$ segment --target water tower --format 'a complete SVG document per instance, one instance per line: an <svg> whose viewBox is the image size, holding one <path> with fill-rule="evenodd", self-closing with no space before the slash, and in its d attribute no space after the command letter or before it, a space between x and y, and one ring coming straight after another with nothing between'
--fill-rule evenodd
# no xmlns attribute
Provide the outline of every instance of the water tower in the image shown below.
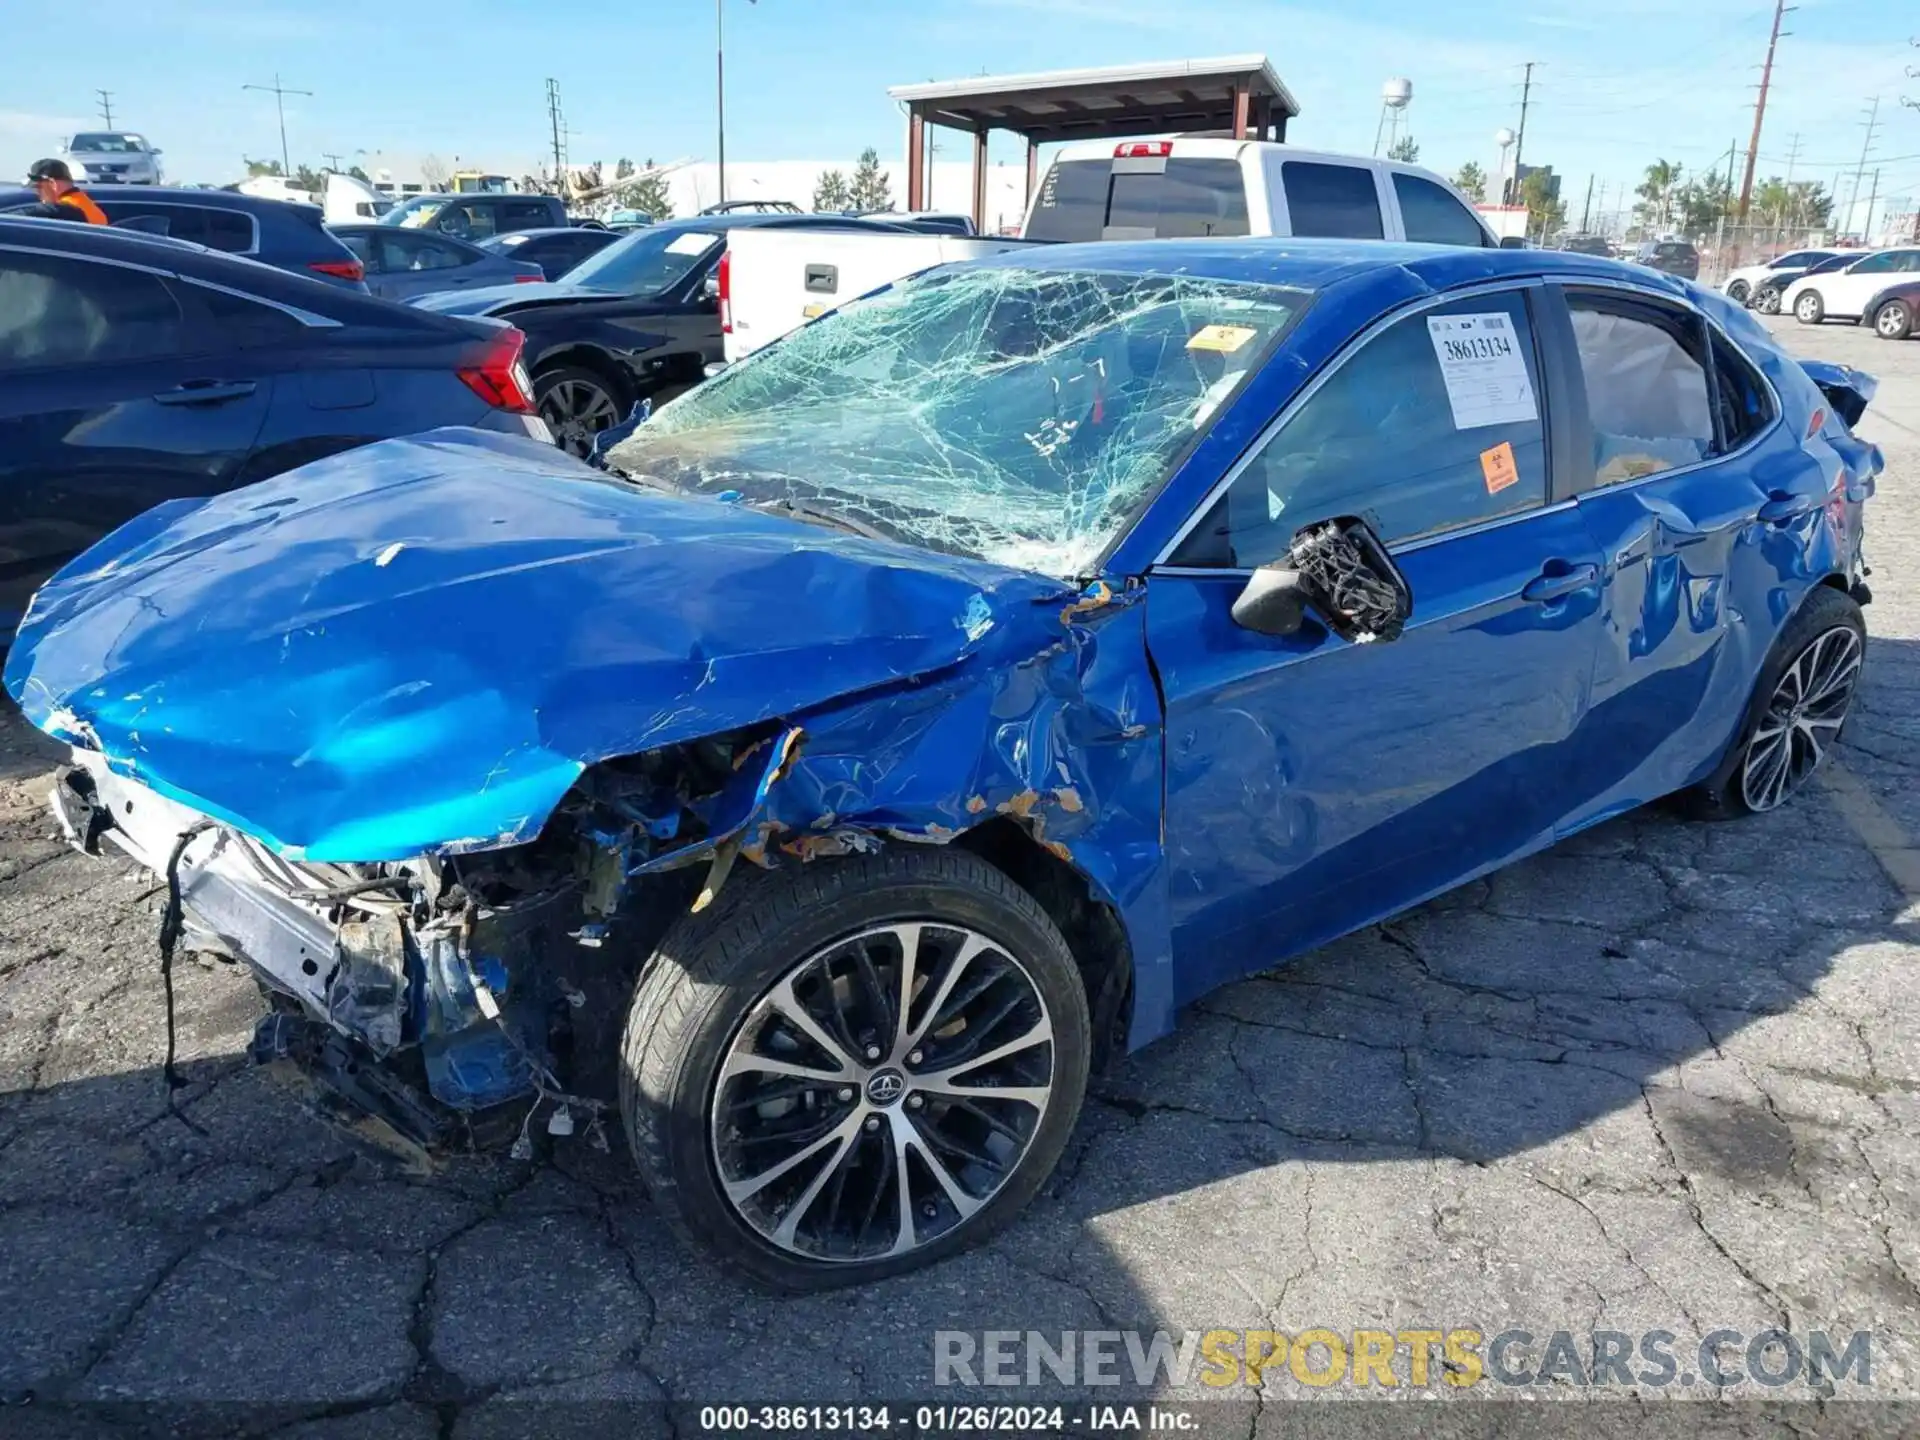
<svg viewBox="0 0 1920 1440"><path fill-rule="evenodd" d="M1413 94L1412 81L1404 78L1394 78L1385 82L1382 88L1382 109L1373 152L1377 157L1381 152L1383 140L1389 151L1399 139L1405 113Z"/></svg>
<svg viewBox="0 0 1920 1440"><path fill-rule="evenodd" d="M1515 132L1509 128L1503 127L1495 132L1494 140L1499 149L1499 158L1497 162L1494 193L1498 203L1505 204L1510 203L1510 199L1507 172L1507 154L1515 141Z"/></svg>

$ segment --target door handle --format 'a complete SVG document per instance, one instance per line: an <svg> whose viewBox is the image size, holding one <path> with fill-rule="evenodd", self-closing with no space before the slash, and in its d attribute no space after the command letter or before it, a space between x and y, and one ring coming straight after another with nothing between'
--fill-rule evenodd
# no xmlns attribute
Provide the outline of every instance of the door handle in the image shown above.
<svg viewBox="0 0 1920 1440"><path fill-rule="evenodd" d="M189 381L172 389L156 393L152 398L157 403L167 405L209 405L223 403L251 396L258 389L255 381Z"/></svg>
<svg viewBox="0 0 1920 1440"><path fill-rule="evenodd" d="M1765 523L1778 526L1807 515L1822 503L1819 497L1802 493L1773 492L1771 498L1762 504L1758 512L1759 519Z"/></svg>
<svg viewBox="0 0 1920 1440"><path fill-rule="evenodd" d="M1594 585L1598 580L1600 572L1597 564L1584 563L1578 565L1544 571L1524 586L1521 593L1523 600L1536 603L1549 602Z"/></svg>

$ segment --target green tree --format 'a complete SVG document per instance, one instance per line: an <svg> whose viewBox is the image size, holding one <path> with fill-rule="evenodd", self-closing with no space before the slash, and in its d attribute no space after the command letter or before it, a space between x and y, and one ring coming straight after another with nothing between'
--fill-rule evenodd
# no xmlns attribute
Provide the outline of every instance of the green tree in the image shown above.
<svg viewBox="0 0 1920 1440"><path fill-rule="evenodd" d="M1713 233L1731 208L1731 194L1729 184L1723 172L1686 182L1673 193L1672 201L1675 223L1680 232L1690 238L1699 239Z"/></svg>
<svg viewBox="0 0 1920 1440"><path fill-rule="evenodd" d="M349 168L347 173L350 177L366 184L372 184L369 175L362 167L356 165Z"/></svg>
<svg viewBox="0 0 1920 1440"><path fill-rule="evenodd" d="M1417 162L1420 151L1419 145L1410 134L1397 139L1387 152L1387 159L1410 164Z"/></svg>
<svg viewBox="0 0 1920 1440"><path fill-rule="evenodd" d="M870 147L862 152L849 185L849 208L859 211L890 211L894 208L889 178L881 168L877 150Z"/></svg>
<svg viewBox="0 0 1920 1440"><path fill-rule="evenodd" d="M1636 208L1644 222L1661 229L1671 228L1674 196L1683 179L1684 167L1679 164L1660 159L1647 167L1642 182L1635 191L1643 203Z"/></svg>
<svg viewBox="0 0 1920 1440"><path fill-rule="evenodd" d="M280 162L276 160L258 160L246 159L245 163L249 178L264 176L280 177L283 173Z"/></svg>
<svg viewBox="0 0 1920 1440"><path fill-rule="evenodd" d="M1528 230L1530 234L1545 236L1564 227L1566 216L1566 203L1555 198L1551 191L1551 179L1545 168L1529 172L1521 185L1520 200L1528 212Z"/></svg>
<svg viewBox="0 0 1920 1440"><path fill-rule="evenodd" d="M325 176L304 164L297 166L291 182L294 186L317 196L325 192Z"/></svg>
<svg viewBox="0 0 1920 1440"><path fill-rule="evenodd" d="M616 202L622 207L639 211L657 220L672 218L674 211L664 175L654 169L653 162L650 158L643 167L645 172L640 178L618 190L615 195ZM624 160L620 164L626 168L626 176L634 173L633 167ZM617 178L625 178L616 167Z"/></svg>
<svg viewBox="0 0 1920 1440"><path fill-rule="evenodd" d="M812 200L812 207L815 212L827 213L844 211L853 208L851 191L845 174L839 168L824 171L817 181Z"/></svg>
<svg viewBox="0 0 1920 1440"><path fill-rule="evenodd" d="M1484 203L1486 196L1487 178L1483 170L1477 163L1470 161L1460 167L1453 179L1453 185L1470 199L1478 203Z"/></svg>
<svg viewBox="0 0 1920 1440"><path fill-rule="evenodd" d="M635 173L635 168L630 159L623 157L617 161L614 176L616 182L627 179Z"/></svg>

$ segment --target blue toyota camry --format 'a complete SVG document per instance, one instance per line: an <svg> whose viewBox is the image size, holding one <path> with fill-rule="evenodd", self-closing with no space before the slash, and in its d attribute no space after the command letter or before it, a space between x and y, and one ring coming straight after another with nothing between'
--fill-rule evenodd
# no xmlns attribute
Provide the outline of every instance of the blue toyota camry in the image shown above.
<svg viewBox="0 0 1920 1440"><path fill-rule="evenodd" d="M271 1000L254 1052L293 1059L399 1133L428 1145L503 1119L518 1152L622 1126L654 1200L683 1234L777 1287L866 1281L947 1255L1010 1219L1049 1176L1075 1123L1091 1066L1164 1035L1194 998L1665 795L1719 818L1778 807L1808 780L1844 724L1864 653L1862 517L1882 456L1851 433L1874 387L1864 374L1790 359L1741 309L1671 277L1572 254L1262 240L1040 247L926 273L816 320L637 424L591 468L536 442L454 429L366 447L217 498L165 504L95 545L35 597L5 674L30 719L74 748L55 803L77 844L119 847L169 882L160 947L215 950L250 963Z"/></svg>

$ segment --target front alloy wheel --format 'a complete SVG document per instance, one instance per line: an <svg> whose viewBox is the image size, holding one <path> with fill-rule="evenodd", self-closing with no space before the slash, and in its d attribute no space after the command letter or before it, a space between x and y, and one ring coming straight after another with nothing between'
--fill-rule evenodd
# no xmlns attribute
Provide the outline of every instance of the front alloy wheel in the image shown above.
<svg viewBox="0 0 1920 1440"><path fill-rule="evenodd" d="M1025 968L998 942L965 927L917 921L871 929L828 946L795 966L750 1012L725 1056L710 1112L711 1139L726 1198L745 1222L773 1246L816 1261L857 1261L904 1255L955 1229L993 1199L1023 1159L1049 1106L1053 1076L1053 1028L1046 1004Z"/></svg>
<svg viewBox="0 0 1920 1440"><path fill-rule="evenodd" d="M1776 287L1766 286L1755 293L1751 307L1761 313L1768 315L1779 315L1781 308L1781 291Z"/></svg>
<svg viewBox="0 0 1920 1440"><path fill-rule="evenodd" d="M1881 338L1892 340L1902 340L1911 333L1913 326L1912 310L1906 302L1899 300L1892 300L1880 307L1875 316L1874 329Z"/></svg>
<svg viewBox="0 0 1920 1440"><path fill-rule="evenodd" d="M867 1282L922 1266L981 1240L1019 1213L1054 1170L1080 1112L1092 1052L1086 994L1076 957L1047 911L1005 871L956 845L898 848L764 871L741 866L708 909L681 917L661 939L636 988L621 1046L620 1105L637 1167L660 1215L677 1234L776 1289L799 1292Z"/></svg>
<svg viewBox="0 0 1920 1440"><path fill-rule="evenodd" d="M1748 282L1741 280L1735 280L1729 284L1726 291L1728 298L1737 303L1744 303L1748 296L1750 288Z"/></svg>
<svg viewBox="0 0 1920 1440"><path fill-rule="evenodd" d="M1773 810L1794 794L1815 771L1840 733L1849 709L1863 657L1863 646L1856 627L1839 623L1816 636L1784 670L1749 739L1741 770L1741 795L1749 811Z"/></svg>
<svg viewBox="0 0 1920 1440"><path fill-rule="evenodd" d="M580 459L590 455L596 434L620 422L620 410L605 378L581 367L565 367L539 376L535 384L537 409L561 448Z"/></svg>
<svg viewBox="0 0 1920 1440"><path fill-rule="evenodd" d="M1817 292L1809 291L1801 294L1797 299L1794 306L1794 313L1797 320L1804 324L1818 324L1824 319L1824 304L1821 296Z"/></svg>

